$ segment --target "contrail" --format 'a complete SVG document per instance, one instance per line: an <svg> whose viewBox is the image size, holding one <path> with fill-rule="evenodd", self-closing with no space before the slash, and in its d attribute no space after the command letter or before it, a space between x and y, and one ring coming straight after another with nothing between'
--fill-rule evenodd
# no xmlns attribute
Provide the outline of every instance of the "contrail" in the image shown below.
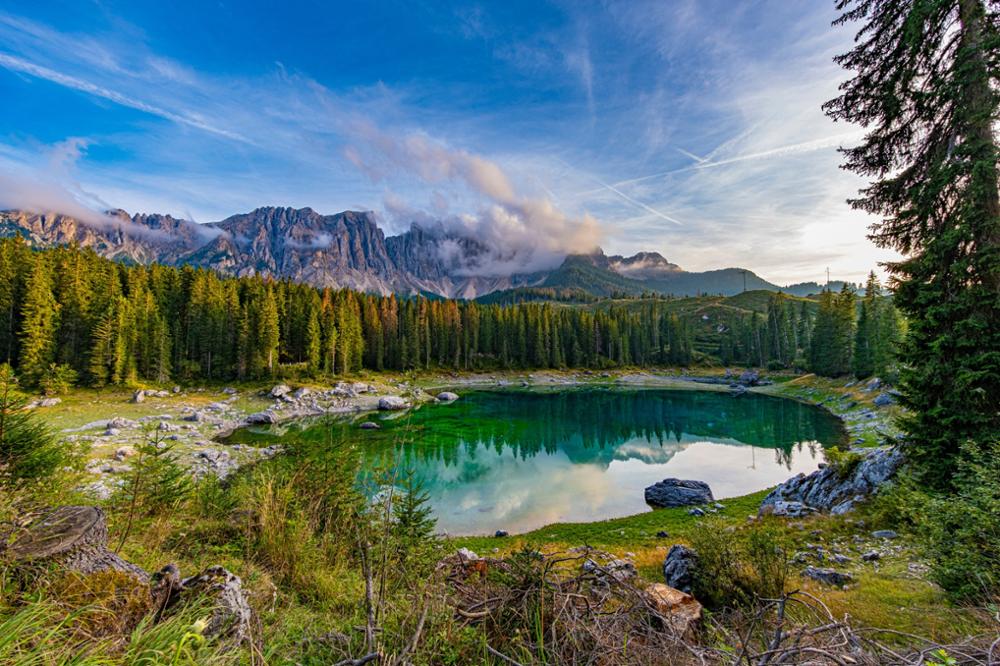
<svg viewBox="0 0 1000 666"><path fill-rule="evenodd" d="M626 201L649 212L654 215L674 224L679 226L683 226L682 222L663 213L627 195L616 187L603 181L597 177L588 173L588 176L604 188L614 193ZM564 164L567 168L572 169L573 167L562 159L557 157L556 159Z"/></svg>
<svg viewBox="0 0 1000 666"><path fill-rule="evenodd" d="M169 111L129 97L120 93L30 62L14 56L0 53L0 67L37 77L68 88L106 99L120 105L164 118L173 122L191 127L244 143L253 144L251 140L237 133L217 127L201 120Z"/></svg>
<svg viewBox="0 0 1000 666"><path fill-rule="evenodd" d="M700 164L707 162L709 158L701 157L678 147L675 149L682 154L690 158L696 162Z"/></svg>
<svg viewBox="0 0 1000 666"><path fill-rule="evenodd" d="M704 160L678 148L677 150L697 160L698 164L616 182L616 186L628 185L677 173L722 166L734 163L798 153L809 152L826 148L838 146L843 141L860 138L864 132L854 131L810 141L792 144L754 153L735 156L731 158L719 160Z"/></svg>

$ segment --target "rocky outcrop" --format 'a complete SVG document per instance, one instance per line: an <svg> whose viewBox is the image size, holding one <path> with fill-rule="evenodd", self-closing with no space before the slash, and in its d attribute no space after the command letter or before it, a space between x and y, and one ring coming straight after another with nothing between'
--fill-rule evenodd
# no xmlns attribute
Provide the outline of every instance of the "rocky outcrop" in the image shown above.
<svg viewBox="0 0 1000 666"><path fill-rule="evenodd" d="M696 552L690 548L676 543L671 548L666 557L663 564L663 572L666 585L686 593L690 593L694 582L694 578L697 567L698 557Z"/></svg>
<svg viewBox="0 0 1000 666"><path fill-rule="evenodd" d="M784 507L794 507L796 512L825 511L835 514L841 514L850 511L861 501L877 492L882 486L891 480L903 462L902 452L897 448L879 448L867 452L861 460L845 473L840 466L829 465L808 475L800 474L779 485L765 497L759 511L761 515L776 513ZM784 515L800 515L790 513Z"/></svg>
<svg viewBox="0 0 1000 666"><path fill-rule="evenodd" d="M666 508L706 504L714 501L711 490L707 483L696 480L685 480L669 478L647 487L644 492L646 504L658 508Z"/></svg>

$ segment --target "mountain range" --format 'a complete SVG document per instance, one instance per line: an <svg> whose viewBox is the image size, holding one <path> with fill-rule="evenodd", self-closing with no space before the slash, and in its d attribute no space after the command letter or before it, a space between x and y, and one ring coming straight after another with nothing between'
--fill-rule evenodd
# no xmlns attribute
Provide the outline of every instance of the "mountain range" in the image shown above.
<svg viewBox="0 0 1000 666"><path fill-rule="evenodd" d="M422 294L472 299L496 292L538 287L579 290L598 297L655 293L688 296L703 294L733 295L748 290L782 291L801 296L819 292L821 285L807 282L781 288L740 267L700 272L685 271L656 252L641 252L630 257L605 255L599 248L590 254L569 255L554 269L512 274L497 274L493 267L512 258L497 255L498 251L472 236L439 225L413 225L405 232L388 238L378 226L372 213L350 211L324 216L309 208L264 207L217 222L201 224L155 213L130 215L121 209L82 217L51 213L42 214L18 210L0 211L0 236L22 236L35 247L69 244L90 248L103 256L126 262L206 267L227 275L259 275L290 279L323 287L343 287L378 293Z"/></svg>

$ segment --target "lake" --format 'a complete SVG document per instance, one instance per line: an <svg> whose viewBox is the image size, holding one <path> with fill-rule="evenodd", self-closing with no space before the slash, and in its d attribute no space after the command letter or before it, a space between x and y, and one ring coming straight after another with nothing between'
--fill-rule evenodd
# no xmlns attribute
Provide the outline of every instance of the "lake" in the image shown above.
<svg viewBox="0 0 1000 666"><path fill-rule="evenodd" d="M230 438L230 443L265 444L301 441L352 442L362 471L391 468L411 470L423 481L441 530L454 535L488 534L500 528L515 534L555 522L577 522L619 517L650 510L644 501L643 488L668 477L707 481L717 499L738 496L770 487L800 472L812 472L823 459L823 448L846 441L841 421L829 412L805 403L755 394L736 397L720 392L654 389L580 388L555 390L479 390L463 392L459 400L449 404L431 404L403 412L329 417L276 426L240 430ZM380 423L381 430L361 430L357 426L368 419Z"/></svg>

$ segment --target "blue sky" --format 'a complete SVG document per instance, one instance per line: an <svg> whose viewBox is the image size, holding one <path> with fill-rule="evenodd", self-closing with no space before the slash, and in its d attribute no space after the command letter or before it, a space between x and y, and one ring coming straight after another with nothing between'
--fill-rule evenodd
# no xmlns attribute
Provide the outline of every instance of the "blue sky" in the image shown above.
<svg viewBox="0 0 1000 666"><path fill-rule="evenodd" d="M539 265L599 243L608 252L655 250L691 271L740 264L780 283L822 278L828 265L834 276L858 280L879 261L892 258L864 239L869 220L843 202L863 183L840 169L836 147L859 141L861 130L825 119L819 107L845 76L830 59L851 43L851 29L832 28L833 2L698 0L542 3L324 2L0 2L0 207L54 207L69 213L120 207L132 212L162 212L206 222L264 205L309 206L326 214L348 209L375 210L388 234L427 220L465 227L493 242L529 250Z"/></svg>

